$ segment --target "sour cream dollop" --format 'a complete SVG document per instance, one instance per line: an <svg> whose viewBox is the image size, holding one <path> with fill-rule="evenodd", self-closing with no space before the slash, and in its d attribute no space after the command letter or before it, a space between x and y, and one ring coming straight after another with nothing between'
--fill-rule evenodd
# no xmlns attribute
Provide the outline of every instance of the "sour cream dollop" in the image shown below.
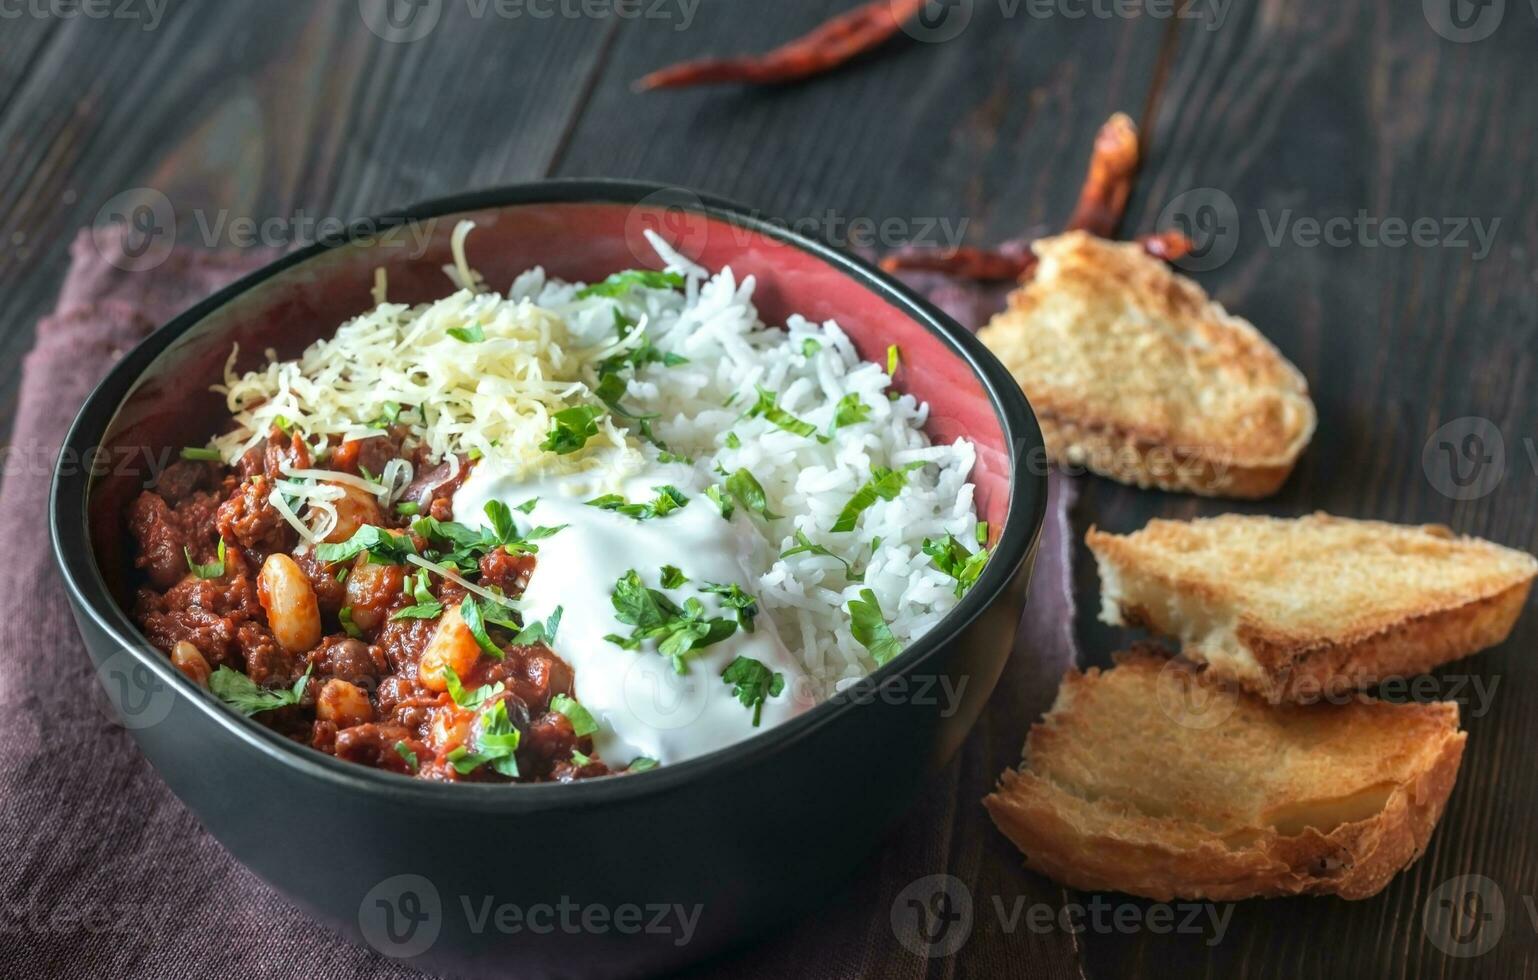
<svg viewBox="0 0 1538 980"><path fill-rule="evenodd" d="M556 534L539 540L536 566L520 602L525 622L544 621L559 607L563 611L553 648L574 670L575 697L599 722L594 749L612 766L621 766L642 755L668 765L733 744L797 715L814 705L813 687L766 614L756 616L751 633L741 626L725 640L689 652L681 675L651 640L631 651L605 638L610 635L628 637L634 628L618 620L612 598L618 581L633 569L646 587L663 592L680 607L691 597L700 600L709 618L738 618L718 595L701 591L707 584L736 585L754 596L758 569L773 563L773 547L740 512L729 521L703 492L710 480L689 464L648 462L634 450L624 450L594 470L530 480L494 459L478 463L452 500L456 520L473 527L485 524L485 504L495 499L511 508L520 528L565 526ZM754 711L736 698L721 675L737 657L749 657L784 677L784 690L764 701L758 727L753 726ZM586 503L597 496L617 492L632 504L652 501L662 485L676 488L689 498L686 505L661 517L640 520ZM673 589L662 588L662 566L676 566L689 581Z"/></svg>

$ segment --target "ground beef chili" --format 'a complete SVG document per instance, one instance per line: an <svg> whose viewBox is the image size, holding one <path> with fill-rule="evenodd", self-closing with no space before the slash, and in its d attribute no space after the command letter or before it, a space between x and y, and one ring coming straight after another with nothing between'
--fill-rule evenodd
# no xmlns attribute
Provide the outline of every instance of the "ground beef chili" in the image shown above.
<svg viewBox="0 0 1538 980"><path fill-rule="evenodd" d="M522 542L484 543L446 556L443 536L470 533L452 521L452 495L469 466L429 466L418 454L401 453L401 434L347 442L319 461L300 436L276 430L232 465L194 459L175 462L129 506L126 517L141 578L132 613L146 636L188 677L287 737L355 763L436 780L488 782L567 781L611 772L594 754L590 733L578 735L571 710L572 669L547 646L507 619L510 610L400 559L403 548L433 560L452 560L461 576L512 598L522 593L538 559ZM374 497L352 486L337 504L338 522L325 541L334 545L382 528L393 540L335 561L305 543L269 500L287 470L321 468L369 478L397 458L408 458L419 477L404 490L397 511L386 513Z"/></svg>

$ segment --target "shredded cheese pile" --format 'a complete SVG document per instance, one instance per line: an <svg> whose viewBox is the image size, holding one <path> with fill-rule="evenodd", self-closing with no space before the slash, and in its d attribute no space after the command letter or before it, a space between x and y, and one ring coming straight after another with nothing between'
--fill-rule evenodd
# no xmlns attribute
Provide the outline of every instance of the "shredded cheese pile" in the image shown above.
<svg viewBox="0 0 1538 980"><path fill-rule="evenodd" d="M224 383L213 388L225 396L236 427L211 442L229 464L265 438L272 425L299 430L318 452L341 442L383 434L391 423L404 423L412 433L407 448L424 443L434 462L452 455L496 457L520 466L558 462L538 447L551 430L551 414L573 405L595 402L589 383L598 361L634 344L625 340L590 348L572 347L563 317L528 301L512 302L494 293L462 288L442 300L414 307L385 302L341 326L333 337L315 342L296 360L279 362L271 350L264 369L236 375L237 346L226 364ZM605 417L597 444L626 445L625 433ZM479 277L456 267L456 280L479 283Z"/></svg>
<svg viewBox="0 0 1538 980"><path fill-rule="evenodd" d="M395 423L407 426L406 452L425 445L430 462L448 460L456 472L461 458L494 457L518 470L576 470L595 465L595 452L603 446L627 447L633 443L607 414L599 423L599 433L582 452L558 457L540 448L550 433L554 412L595 401L591 383L599 361L639 342L639 335L588 349L574 344L562 316L526 300L514 302L488 290L464 259L464 241L473 224L462 221L453 236L454 265L444 269L460 289L439 301L414 307L384 302L385 280L376 276L376 308L342 325L331 338L316 341L296 360L279 362L271 349L264 369L237 375L238 345L226 362L224 383L212 388L225 396L235 427L210 443L230 465L266 438L273 425L302 434L319 460L341 442L381 435ZM358 486L387 503L397 498L411 478L409 463L369 480L327 470L294 472L273 491L273 503L309 542L323 538L335 521L334 501L343 494L338 483Z"/></svg>

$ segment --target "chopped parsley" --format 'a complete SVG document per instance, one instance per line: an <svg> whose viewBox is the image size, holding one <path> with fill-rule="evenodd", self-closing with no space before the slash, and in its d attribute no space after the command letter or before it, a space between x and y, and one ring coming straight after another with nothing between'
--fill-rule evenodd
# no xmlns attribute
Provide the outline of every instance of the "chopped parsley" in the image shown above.
<svg viewBox="0 0 1538 980"><path fill-rule="evenodd" d="M190 447L185 447L180 450L180 457L185 460L194 461L204 461L217 462L222 461L222 456L218 450L212 448Z"/></svg>
<svg viewBox="0 0 1538 980"><path fill-rule="evenodd" d="M822 442L827 442L829 438L817 434L816 426L798 418L778 406L776 395L756 384L757 400L745 415L749 418L762 417L780 429L802 437L815 438Z"/></svg>
<svg viewBox="0 0 1538 980"><path fill-rule="evenodd" d="M543 643L547 646L553 646L563 612L563 607L557 606L544 623L536 622L527 625L518 630L512 641L516 646L532 646Z"/></svg>
<svg viewBox="0 0 1538 980"><path fill-rule="evenodd" d="M988 542L990 528L988 522L984 521L979 521L976 528L975 536L977 543L981 546L986 546Z"/></svg>
<svg viewBox="0 0 1538 980"><path fill-rule="evenodd" d="M779 557L782 559L801 554L811 554L834 559L844 566L846 579L851 582L858 582L863 580L863 573L856 573L851 563L835 554L824 546L811 541L803 531L797 530L794 535L795 545L781 552Z"/></svg>
<svg viewBox="0 0 1538 980"><path fill-rule="evenodd" d="M557 694L551 699L550 710L565 716L572 725L574 733L580 738L596 733L600 727L589 711L574 699L564 694Z"/></svg>
<svg viewBox="0 0 1538 980"><path fill-rule="evenodd" d="M652 770L657 768L661 765L658 760L648 757L642 756L633 759L626 769L627 772L637 773Z"/></svg>
<svg viewBox="0 0 1538 980"><path fill-rule="evenodd" d="M396 505L395 510L398 515L405 516L417 516L420 512L420 504L414 501L403 501Z"/></svg>
<svg viewBox="0 0 1538 980"><path fill-rule="evenodd" d="M894 377L900 365L901 359L899 348L896 344L888 346L887 353L887 373L889 377Z"/></svg>
<svg viewBox="0 0 1538 980"><path fill-rule="evenodd" d="M760 727L763 703L770 697L778 697L784 689L784 676L778 672L772 672L763 664L755 659L739 656L722 673L723 682L733 686L732 693L742 705L753 710L753 727Z"/></svg>
<svg viewBox="0 0 1538 980"><path fill-rule="evenodd" d="M830 435L842 427L867 421L870 415L871 408L863 403L857 393L851 392L840 399L836 406L834 417L830 431Z"/></svg>
<svg viewBox="0 0 1538 980"><path fill-rule="evenodd" d="M704 495L716 505L720 511L723 518L729 521L733 514L735 506L729 495L725 494L720 486L713 485L704 490Z"/></svg>
<svg viewBox="0 0 1538 980"><path fill-rule="evenodd" d="M802 340L802 353L804 357L810 358L820 352L822 345L817 339L808 337Z"/></svg>
<svg viewBox="0 0 1538 980"><path fill-rule="evenodd" d="M444 612L444 605L433 596L429 588L428 572L424 569L413 575L407 577L405 584L408 595L415 599L415 604L403 608L392 614L391 620L416 619L435 619Z"/></svg>
<svg viewBox="0 0 1538 980"><path fill-rule="evenodd" d="M526 515L530 515L538 502L539 497L533 497L514 508L516 510Z"/></svg>
<svg viewBox="0 0 1538 980"><path fill-rule="evenodd" d="M222 577L226 570L226 545L222 536L218 543L216 561L205 564L198 564L193 559L189 548L184 546L184 555L188 566L193 575L200 579L214 579Z"/></svg>
<svg viewBox="0 0 1538 980"><path fill-rule="evenodd" d="M685 673L685 658L689 652L712 645L734 634L739 623L724 618L708 619L703 604L696 598L690 597L681 608L662 592L645 587L636 571L632 569L617 581L611 599L618 621L633 627L630 637L608 634L606 640L629 650L638 649L644 640L657 640L659 654L669 659L678 674Z"/></svg>
<svg viewBox="0 0 1538 980"><path fill-rule="evenodd" d="M266 711L298 704L302 700L313 666L313 662L289 689L270 689L261 687L245 674L222 665L209 677L209 688L216 696L239 712L247 716Z"/></svg>
<svg viewBox="0 0 1538 980"><path fill-rule="evenodd" d="M404 740L399 740L393 746L394 750L407 764L411 772L414 774L418 772L420 767L417 755Z"/></svg>
<svg viewBox="0 0 1538 980"><path fill-rule="evenodd" d="M739 449L741 446L740 438L733 432L729 431L726 435L724 441L726 447L732 449Z"/></svg>
<svg viewBox="0 0 1538 980"><path fill-rule="evenodd" d="M859 598L848 601L848 608L851 615L851 630L854 638L864 646L878 665L884 665L902 651L902 644L896 638L886 620L873 591L869 589L862 589Z"/></svg>
<svg viewBox="0 0 1538 980"><path fill-rule="evenodd" d="M860 515L879 500L892 501L898 496L907 484L907 473L922 467L924 462L914 462L898 471L883 467L875 467L871 479L861 486L842 509L832 529L835 532L845 532L854 530Z"/></svg>
<svg viewBox="0 0 1538 980"><path fill-rule="evenodd" d="M326 564L353 560L359 553L368 552L369 562L376 564L405 564L407 555L415 554L415 547L409 535L396 535L379 526L364 524L345 542L316 544L315 549L316 558Z"/></svg>
<svg viewBox="0 0 1538 980"><path fill-rule="evenodd" d="M604 407L581 405L559 411L552 415L552 427L545 441L540 444L541 449L559 455L571 454L583 448L591 438L599 434L597 420L606 414Z"/></svg>
<svg viewBox="0 0 1538 980"><path fill-rule="evenodd" d="M722 605L726 608L736 610L739 625L748 633L754 632L754 620L759 611L756 599L747 593L738 584L728 584L711 583L701 586L701 591L718 596Z"/></svg>
<svg viewBox="0 0 1538 980"><path fill-rule="evenodd" d="M479 647L489 656L497 660L503 660L505 653L490 637L485 614L475 596L467 595L462 601L460 607L460 615Z"/></svg>
<svg viewBox="0 0 1538 980"><path fill-rule="evenodd" d="M352 619L352 606L342 606L338 612L338 619L345 633L351 638L358 639L363 637L363 632Z"/></svg>
<svg viewBox="0 0 1538 980"><path fill-rule="evenodd" d="M445 665L442 670L447 690L455 704L460 707L471 710L477 709L486 701L505 690L505 686L500 681L493 685L483 685L471 691L464 687L461 679L451 666Z"/></svg>
<svg viewBox="0 0 1538 980"><path fill-rule="evenodd" d="M463 343L478 343L485 340L484 328L477 324L473 324L467 327L455 327L447 329L448 336Z"/></svg>
<svg viewBox="0 0 1538 980"><path fill-rule="evenodd" d="M634 288L663 289L679 289L685 285L685 277L676 273L650 270L633 269L612 274L599 283L588 286L578 291L576 295L577 300L596 296L612 298L622 297Z"/></svg>
<svg viewBox="0 0 1538 980"><path fill-rule="evenodd" d="M728 477L725 483L725 489L734 499L746 509L758 514L767 520L777 520L782 516L774 513L769 509L765 491L757 479L747 469L739 469Z"/></svg>
<svg viewBox="0 0 1538 980"><path fill-rule="evenodd" d="M499 501L489 501L485 508L489 527L476 530L453 521L440 521L431 517L421 517L411 525L412 532L428 541L430 546L423 556L431 560L440 560L467 574L476 573L481 557L500 546L511 553L537 553L539 547L534 542L551 536L564 529L566 525L533 527L526 533L518 532L507 506Z"/></svg>
<svg viewBox="0 0 1538 980"><path fill-rule="evenodd" d="M678 567L671 565L662 565L661 570L661 584L664 589L677 589L690 580Z"/></svg>
<svg viewBox="0 0 1538 980"><path fill-rule="evenodd" d="M519 775L515 752L521 740L521 733L513 724L507 712L507 700L499 700L489 709L484 709L477 715L474 738L478 750L472 751L463 745L456 748L445 757L460 775L465 775L488 763L497 773L511 778Z"/></svg>
<svg viewBox="0 0 1538 980"><path fill-rule="evenodd" d="M937 540L927 538L923 541L922 552L930 557L936 568L956 581L955 594L959 599L974 585L986 564L989 556L986 550L971 552L953 535L947 534L944 539Z"/></svg>
<svg viewBox="0 0 1538 980"><path fill-rule="evenodd" d="M630 504L621 494L608 494L586 501L587 505L616 512L635 520L640 521L663 517L685 506L689 500L680 490L670 485L663 485L652 488L658 494L650 503Z"/></svg>

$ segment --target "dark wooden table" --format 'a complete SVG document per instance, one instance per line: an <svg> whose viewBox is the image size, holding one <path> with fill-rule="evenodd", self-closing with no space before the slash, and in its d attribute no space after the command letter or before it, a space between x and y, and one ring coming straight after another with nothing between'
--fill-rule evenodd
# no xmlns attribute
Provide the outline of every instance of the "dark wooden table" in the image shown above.
<svg viewBox="0 0 1538 980"><path fill-rule="evenodd" d="M575 0L495 7L471 0L425 0L432 31L411 42L389 42L368 30L356 0L193 3L113 0L121 16L94 18L40 5L8 4L0 26L0 404L8 426L21 358L57 289L70 239L133 188L156 188L175 206L182 243L238 245L236 219L277 220L262 237L275 245L309 237L306 220L353 217L463 189L559 175L639 177L707 189L795 219L830 237L885 249L909 237L989 243L1059 224L1069 212L1095 128L1114 109L1140 120L1150 151L1124 230L1137 233L1182 220L1210 247L1198 278L1228 306L1255 321L1308 375L1320 407L1319 437L1280 497L1245 509L1292 515L1319 508L1353 516L1439 523L1538 551L1538 193L1538 6L1521 1L1196 0L1175 17L1160 0L982 0L954 3L943 44L905 39L829 78L771 91L721 89L638 96L628 86L647 70L686 56L760 49L811 27L846 0L645 1L646 18L572 16ZM1076 932L1011 923L998 910L1092 902L1026 872L976 802L1016 753L1030 720L992 709L960 756L842 897L813 903L807 921L713 966L726 975L751 965L897 976L1341 975L1508 976L1538 973L1538 662L1538 615L1531 610L1508 646L1443 672L1446 695L1469 673L1497 689L1486 710L1464 709L1471 740L1459 784L1427 854L1376 899L1251 902L1234 907L1225 929L1160 935L1144 903L1099 897L1122 914ZM971 937L955 956L919 959L893 940L885 885L894 862L923 874L950 871L968 882L976 906ZM1074 520L1126 531L1150 517L1221 513L1231 505L1134 491L1089 477ZM1458 936L1425 928L1422 912L1462 886L1445 884L1463 874L1484 876L1483 926ZM1094 623L1096 577L1081 548L1079 637L1092 664L1125 639ZM1463 488L1452 469L1473 433L1505 475ZM1504 899L1504 916L1491 917L1490 890Z"/></svg>

